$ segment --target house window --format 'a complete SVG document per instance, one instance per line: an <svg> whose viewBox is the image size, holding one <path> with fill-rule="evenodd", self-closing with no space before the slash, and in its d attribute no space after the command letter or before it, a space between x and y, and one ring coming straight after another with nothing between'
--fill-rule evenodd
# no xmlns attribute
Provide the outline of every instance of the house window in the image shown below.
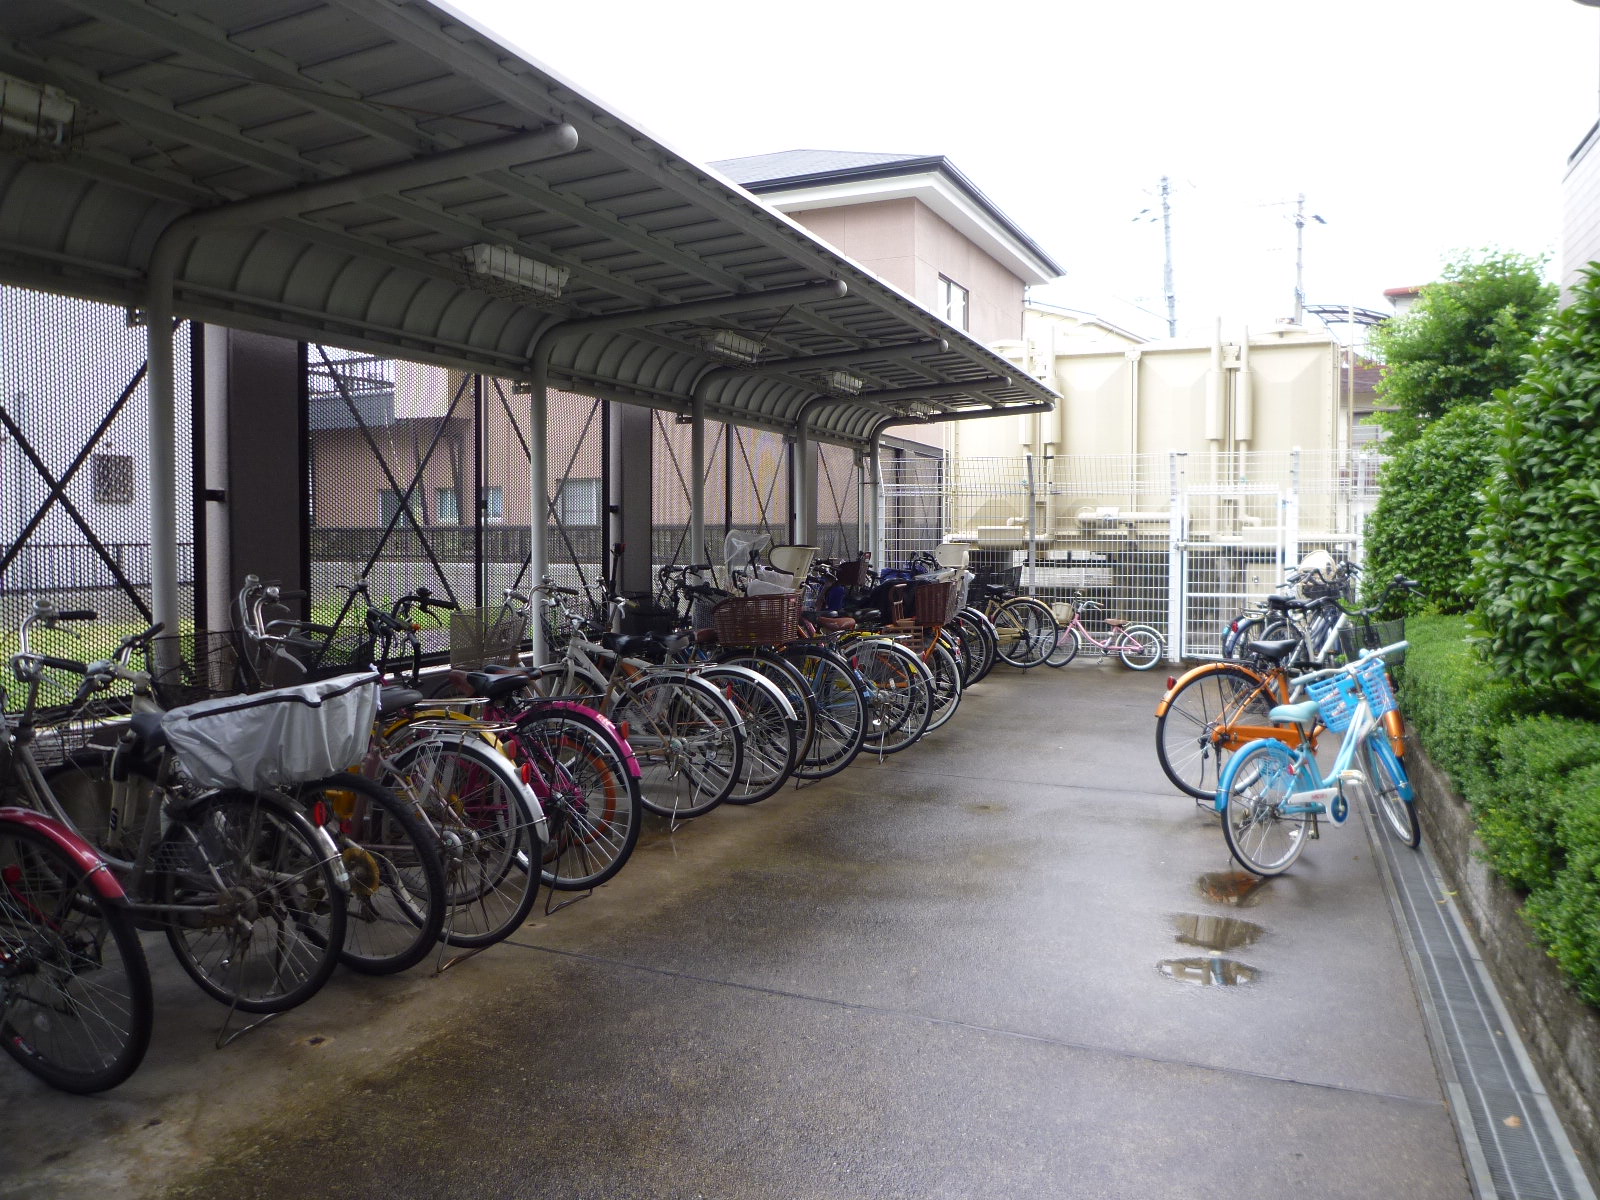
<svg viewBox="0 0 1600 1200"><path fill-rule="evenodd" d="M499 486L484 487L483 494L483 512L484 520L490 522L503 522L504 518L503 489Z"/></svg>
<svg viewBox="0 0 1600 1200"><path fill-rule="evenodd" d="M563 526L586 525L599 525L601 520L601 480L594 478L565 479L559 486L556 499L556 512L558 520Z"/></svg>
<svg viewBox="0 0 1600 1200"><path fill-rule="evenodd" d="M134 500L134 461L132 456L118 454L101 453L93 455L91 471L93 499L98 503L115 504L131 504Z"/></svg>
<svg viewBox="0 0 1600 1200"><path fill-rule="evenodd" d="M435 510L437 521L441 524L460 524L459 492L453 488L435 488Z"/></svg>
<svg viewBox="0 0 1600 1200"><path fill-rule="evenodd" d="M939 280L939 314L950 324L961 330L968 330L968 290L942 275Z"/></svg>
<svg viewBox="0 0 1600 1200"><path fill-rule="evenodd" d="M386 527L396 523L396 519L399 513L402 493L389 489L378 489L380 509L380 523ZM410 496L411 515L418 524L422 523L421 505L417 494L414 489Z"/></svg>

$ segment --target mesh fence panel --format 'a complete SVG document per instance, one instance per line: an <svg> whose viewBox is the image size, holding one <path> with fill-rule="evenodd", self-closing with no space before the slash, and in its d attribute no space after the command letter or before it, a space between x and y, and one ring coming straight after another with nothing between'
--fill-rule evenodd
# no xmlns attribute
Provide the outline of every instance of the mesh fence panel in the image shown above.
<svg viewBox="0 0 1600 1200"><path fill-rule="evenodd" d="M82 661L106 655L126 634L141 631L150 621L150 544L148 400L145 385L146 329L130 325L124 308L0 286L0 412L0 648L11 652L18 629L37 598L98 613L98 621L73 625L80 637L40 632L34 648ZM193 629L195 564L193 538L191 326L184 322L174 331L178 509L176 533L183 633ZM12 689L11 704L20 703L20 691Z"/></svg>
<svg viewBox="0 0 1600 1200"><path fill-rule="evenodd" d="M733 426L729 428L728 501L728 530L746 536L767 534L775 544L789 541L790 486L787 444L782 436L768 431Z"/></svg>
<svg viewBox="0 0 1600 1200"><path fill-rule="evenodd" d="M653 566L688 562L691 509L691 457L692 427L677 422L673 414L657 410L653 414L652 485ZM728 427L719 421L705 423L704 520L708 541L719 542L727 523L727 499Z"/></svg>
<svg viewBox="0 0 1600 1200"><path fill-rule="evenodd" d="M820 556L840 560L853 559L860 549L860 491L861 475L854 452L844 447L823 443L818 445L816 530Z"/></svg>

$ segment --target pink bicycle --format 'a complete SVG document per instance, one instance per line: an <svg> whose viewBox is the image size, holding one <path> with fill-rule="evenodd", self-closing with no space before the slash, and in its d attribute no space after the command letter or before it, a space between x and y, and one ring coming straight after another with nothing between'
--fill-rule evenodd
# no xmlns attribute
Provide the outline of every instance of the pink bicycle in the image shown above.
<svg viewBox="0 0 1600 1200"><path fill-rule="evenodd" d="M1129 668L1142 671L1152 669L1164 656L1164 637L1150 625L1131 623L1115 618L1107 618L1105 635L1098 637L1083 624L1082 613L1104 610L1104 606L1093 599L1077 598L1073 603L1071 620L1060 625L1055 646L1044 662L1051 667L1062 667L1073 661L1087 647L1102 657L1117 656Z"/></svg>

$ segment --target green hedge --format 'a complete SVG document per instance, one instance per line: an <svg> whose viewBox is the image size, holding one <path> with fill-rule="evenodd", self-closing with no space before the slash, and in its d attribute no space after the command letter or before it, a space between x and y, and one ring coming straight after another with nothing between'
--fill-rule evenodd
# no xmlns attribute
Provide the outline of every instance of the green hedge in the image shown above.
<svg viewBox="0 0 1600 1200"><path fill-rule="evenodd" d="M1487 861L1506 882L1526 894L1525 917L1586 999L1600 1005L1600 724L1575 715L1570 700L1499 678L1468 639L1465 617L1425 616L1407 621L1408 651L1401 691L1403 708L1429 758L1446 771L1471 809Z"/></svg>

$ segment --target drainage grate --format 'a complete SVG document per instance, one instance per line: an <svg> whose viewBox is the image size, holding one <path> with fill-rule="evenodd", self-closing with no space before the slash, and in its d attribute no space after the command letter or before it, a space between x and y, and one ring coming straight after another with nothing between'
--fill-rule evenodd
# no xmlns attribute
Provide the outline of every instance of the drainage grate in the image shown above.
<svg viewBox="0 0 1600 1200"><path fill-rule="evenodd" d="M1367 831L1385 871L1402 941L1412 963L1436 1061L1445 1085L1477 1196L1484 1200L1595 1200L1595 1195L1454 903L1447 894L1425 845L1420 853L1402 847L1384 831L1375 811Z"/></svg>

